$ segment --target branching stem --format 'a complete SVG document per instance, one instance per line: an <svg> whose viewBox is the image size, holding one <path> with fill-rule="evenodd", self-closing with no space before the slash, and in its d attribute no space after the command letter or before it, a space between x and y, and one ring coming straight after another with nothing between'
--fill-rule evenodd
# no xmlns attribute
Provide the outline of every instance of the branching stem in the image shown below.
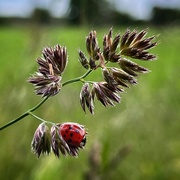
<svg viewBox="0 0 180 180"><path fill-rule="evenodd" d="M36 110L47 101L50 96L47 96L45 97L36 105L30 109L23 113L23 114L16 118L4 125L0 127L0 131L1 131L14 124L26 117L26 116L31 115L42 121L49 123L50 123L52 122L42 120L42 119L38 117L31 113L34 112ZM67 81L63 83L62 82L62 86L66 86L67 85L75 82L82 81L82 79L88 76L92 71L90 68L86 73L81 76Z"/></svg>
<svg viewBox="0 0 180 180"><path fill-rule="evenodd" d="M50 121L47 121L41 118L30 112L29 111L29 115L30 115L41 121L41 122L53 125L54 125L56 124Z"/></svg>

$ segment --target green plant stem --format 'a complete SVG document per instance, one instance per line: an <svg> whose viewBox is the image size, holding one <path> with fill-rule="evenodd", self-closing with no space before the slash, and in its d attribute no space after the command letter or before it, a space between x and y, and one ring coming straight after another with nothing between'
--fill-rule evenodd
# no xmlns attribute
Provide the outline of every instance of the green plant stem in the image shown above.
<svg viewBox="0 0 180 180"><path fill-rule="evenodd" d="M8 127L9 126L10 126L15 123L19 121L27 116L32 112L39 108L49 97L48 95L47 97L45 97L42 101L32 108L28 110L24 113L18 117L9 122L3 126L0 127L0 131Z"/></svg>
<svg viewBox="0 0 180 180"><path fill-rule="evenodd" d="M91 69L89 70L83 75L77 78L72 79L67 81L62 84L62 86L64 86L68 84L74 83L75 82L80 81L87 76L93 71Z"/></svg>
<svg viewBox="0 0 180 180"><path fill-rule="evenodd" d="M4 125L0 127L0 131L3 131L1 130L5 129L10 126L16 123L24 118L29 115L32 115L32 111L33 112L46 102L47 100L50 96L47 96L43 98L42 101L41 101L36 105L30 109L23 113L23 114L16 118ZM62 86L66 86L65 85L80 81L82 81L82 79L89 75L92 71L91 69L89 70L83 75L77 78L72 79L67 81L62 84ZM35 116L34 113L33 115Z"/></svg>
<svg viewBox="0 0 180 180"><path fill-rule="evenodd" d="M31 112L29 112L29 116L30 115L41 121L41 122L53 125L55 125L55 123L48 121L45 120L37 116Z"/></svg>

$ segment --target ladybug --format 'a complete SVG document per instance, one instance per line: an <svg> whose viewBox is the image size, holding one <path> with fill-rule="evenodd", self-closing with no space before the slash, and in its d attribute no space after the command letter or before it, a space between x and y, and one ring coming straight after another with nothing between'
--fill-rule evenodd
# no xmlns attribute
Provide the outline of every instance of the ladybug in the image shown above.
<svg viewBox="0 0 180 180"><path fill-rule="evenodd" d="M84 126L81 125L76 123L70 122L65 122L67 123L60 124L59 128L59 132L60 134L63 138L67 144L75 147L79 147L83 148L84 145L85 147L86 141L86 136L87 132L85 130Z"/></svg>

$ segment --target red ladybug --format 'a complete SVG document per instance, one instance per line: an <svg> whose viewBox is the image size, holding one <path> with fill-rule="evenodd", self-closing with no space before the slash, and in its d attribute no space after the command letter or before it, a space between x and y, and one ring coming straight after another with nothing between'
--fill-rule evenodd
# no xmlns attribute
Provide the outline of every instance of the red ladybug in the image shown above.
<svg viewBox="0 0 180 180"><path fill-rule="evenodd" d="M81 125L76 123L70 122L66 122L68 123L64 123L59 126L59 132L68 145L70 145L76 147L81 147L81 149L84 145L85 147L86 141L86 134L87 134L85 130L84 126Z"/></svg>

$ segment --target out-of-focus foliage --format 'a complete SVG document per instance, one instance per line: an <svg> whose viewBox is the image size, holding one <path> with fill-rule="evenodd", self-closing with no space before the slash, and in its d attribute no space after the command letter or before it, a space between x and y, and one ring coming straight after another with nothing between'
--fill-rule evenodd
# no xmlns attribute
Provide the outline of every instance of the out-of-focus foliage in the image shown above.
<svg viewBox="0 0 180 180"><path fill-rule="evenodd" d="M59 123L67 121L73 121L85 125L88 129L89 133L85 150L80 152L78 159L70 157L57 159L52 155L42 157L38 160L30 150L30 144L35 130L39 124L38 120L31 117L27 117L20 122L0 132L0 179L7 180L11 179L18 180L42 180L74 179L74 180L95 178L108 179L123 179L127 180L152 179L180 179L180 145L179 141L180 137L180 125L179 118L180 98L179 94L180 90L179 71L180 63L179 58L180 36L179 27L169 27L162 29L149 28L149 35L160 34L161 43L151 52L158 55L158 60L148 64L140 62L153 72L138 79L140 83L136 86L126 90L127 93L122 94L122 103L113 108L103 108L97 101L95 115L84 115L79 103L79 95L82 84L80 83L65 86L58 95L50 99L38 110L34 113L46 119ZM35 60L41 54L41 50L47 45L53 46L58 43L67 47L67 51L69 55L69 62L66 70L64 73L64 81L83 74L85 71L78 62L78 47L85 51L84 40L90 29L84 28L79 28L45 27L38 29L34 27L28 28L22 26L16 27L0 27L0 42L1 46L0 51L1 56L0 63L0 115L1 113L0 126L16 117L39 102L41 98L34 95L32 86L26 82L28 76L37 69ZM98 39L102 39L103 35L109 28L96 29ZM126 28L118 27L114 27L114 32L124 32ZM99 78L98 72L89 76L89 80Z"/></svg>
<svg viewBox="0 0 180 180"><path fill-rule="evenodd" d="M169 25L180 24L180 10L178 9L170 9L166 8L168 9L159 8L155 7L153 10L153 15L151 19L151 22L156 25Z"/></svg>
<svg viewBox="0 0 180 180"><path fill-rule="evenodd" d="M69 4L69 8L67 12L64 16L58 18L52 16L48 9L44 9L36 6L30 17L23 18L21 17L0 17L0 25L18 24L16 23L22 24L33 23L42 25L57 24L61 24L80 25L85 25L90 27L97 26L107 25L112 26L118 25L119 26L129 26L133 25L137 27L141 25L149 26L149 24L160 25L180 25L180 10L178 7L174 9L159 7L154 7L150 19L144 20L139 20L135 19L127 13L123 12L117 10L115 6L111 1L105 0L71 0ZM54 2L57 0L52 0ZM138 5L141 6L141 4ZM61 9L58 10L61 11Z"/></svg>

